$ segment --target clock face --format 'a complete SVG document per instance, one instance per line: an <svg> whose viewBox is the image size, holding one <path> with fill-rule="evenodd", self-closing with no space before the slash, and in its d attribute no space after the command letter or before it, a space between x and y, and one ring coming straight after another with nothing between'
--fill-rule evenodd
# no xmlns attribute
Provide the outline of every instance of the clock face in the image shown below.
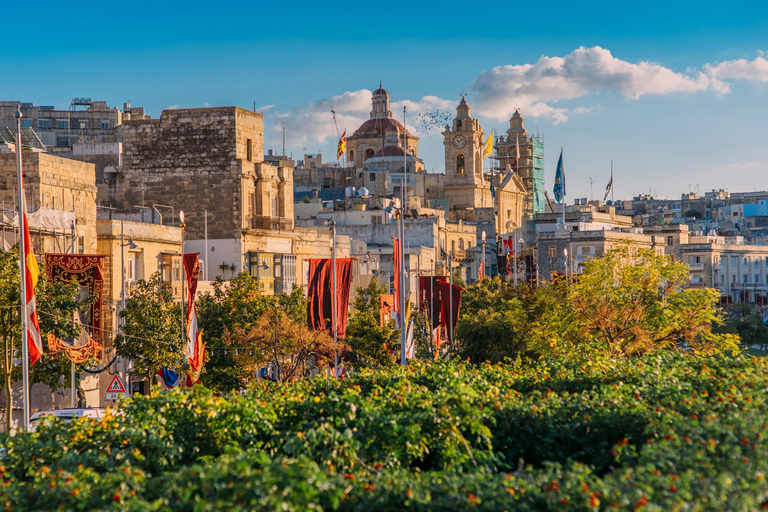
<svg viewBox="0 0 768 512"><path fill-rule="evenodd" d="M458 149L460 149L464 148L466 144L466 140L464 136L460 135L458 135L453 138L453 146Z"/></svg>

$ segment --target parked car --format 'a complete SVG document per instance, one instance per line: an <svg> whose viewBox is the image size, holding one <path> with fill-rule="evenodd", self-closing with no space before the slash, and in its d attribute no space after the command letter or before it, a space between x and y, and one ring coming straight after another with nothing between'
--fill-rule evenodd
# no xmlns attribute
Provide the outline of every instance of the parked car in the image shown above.
<svg viewBox="0 0 768 512"><path fill-rule="evenodd" d="M47 424L54 420L63 421L71 421L72 419L85 417L89 418L100 419L104 417L105 409L101 408L71 408L69 409L64 409L44 411L34 413L30 419L30 431L34 433L41 424Z"/></svg>

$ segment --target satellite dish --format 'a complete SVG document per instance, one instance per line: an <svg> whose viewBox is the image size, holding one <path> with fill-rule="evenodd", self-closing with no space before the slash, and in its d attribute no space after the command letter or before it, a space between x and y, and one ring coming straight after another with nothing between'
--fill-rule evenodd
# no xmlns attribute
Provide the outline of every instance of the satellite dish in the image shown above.
<svg viewBox="0 0 768 512"><path fill-rule="evenodd" d="M362 241L355 241L354 246L355 254L364 254L367 250L367 246L366 242Z"/></svg>

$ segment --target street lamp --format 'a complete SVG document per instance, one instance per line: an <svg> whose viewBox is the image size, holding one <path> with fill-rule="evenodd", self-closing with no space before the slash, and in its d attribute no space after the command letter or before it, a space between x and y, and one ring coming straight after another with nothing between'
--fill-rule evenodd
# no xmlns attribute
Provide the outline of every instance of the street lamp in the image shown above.
<svg viewBox="0 0 768 512"><path fill-rule="evenodd" d="M522 250L522 247L524 243L524 238L520 237L516 242L520 245L516 245L515 250L515 261L514 259L515 267L515 273L516 285L517 283L517 278L518 256L518 251ZM525 276L524 279L525 281Z"/></svg>
<svg viewBox="0 0 768 512"><path fill-rule="evenodd" d="M182 345L186 346L187 344L185 313L185 302L184 283L185 279L181 276L182 277L181 290L181 299L182 337ZM182 269L182 273L184 273L183 265L184 253L184 245L185 215L183 210L180 210L179 214L181 233L181 247Z"/></svg>
<svg viewBox="0 0 768 512"><path fill-rule="evenodd" d="M331 294L332 300L332 327L334 342L334 351L337 351L337 310L336 303L337 285L336 281L337 277L336 272L336 230L335 221L332 217L329 222L331 233L331 238L330 243L332 259L332 285L333 289ZM334 377L338 379L338 354L334 352Z"/></svg>
<svg viewBox="0 0 768 512"><path fill-rule="evenodd" d="M486 232L483 230L481 234L482 244L482 254L483 272L483 276L481 276L481 280L483 279L487 271L486 266L486 256L485 252L486 238Z"/></svg>
<svg viewBox="0 0 768 512"><path fill-rule="evenodd" d="M564 247L563 253L564 251L565 261L564 259L565 267L565 274L566 284L568 284L568 249Z"/></svg>
<svg viewBox="0 0 768 512"><path fill-rule="evenodd" d="M127 246L131 250L135 249L138 247L130 237L129 242L125 244L124 237L124 220L120 220L121 230L121 273L122 277L121 288L121 294L122 310L126 310L126 292L125 287L126 279L125 254L125 247ZM127 376L125 359L121 358L120 366L123 377L123 382L126 387L126 396L130 399L131 392ZM74 241L73 243L73 253L74 251ZM119 316L118 318L118 326L119 324Z"/></svg>

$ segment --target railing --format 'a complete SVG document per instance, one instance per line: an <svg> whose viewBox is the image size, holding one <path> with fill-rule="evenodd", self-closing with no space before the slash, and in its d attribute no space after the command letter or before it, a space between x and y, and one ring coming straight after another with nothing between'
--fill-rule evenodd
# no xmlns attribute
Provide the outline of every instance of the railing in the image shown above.
<svg viewBox="0 0 768 512"><path fill-rule="evenodd" d="M704 264L702 263L689 263L688 267L690 271L699 271L704 270Z"/></svg>
<svg viewBox="0 0 768 512"><path fill-rule="evenodd" d="M731 290L750 290L763 289L768 287L768 285L761 283L731 283Z"/></svg>
<svg viewBox="0 0 768 512"><path fill-rule="evenodd" d="M293 222L291 218L273 217L258 215L250 216L250 229L261 229L274 231L293 230Z"/></svg>

